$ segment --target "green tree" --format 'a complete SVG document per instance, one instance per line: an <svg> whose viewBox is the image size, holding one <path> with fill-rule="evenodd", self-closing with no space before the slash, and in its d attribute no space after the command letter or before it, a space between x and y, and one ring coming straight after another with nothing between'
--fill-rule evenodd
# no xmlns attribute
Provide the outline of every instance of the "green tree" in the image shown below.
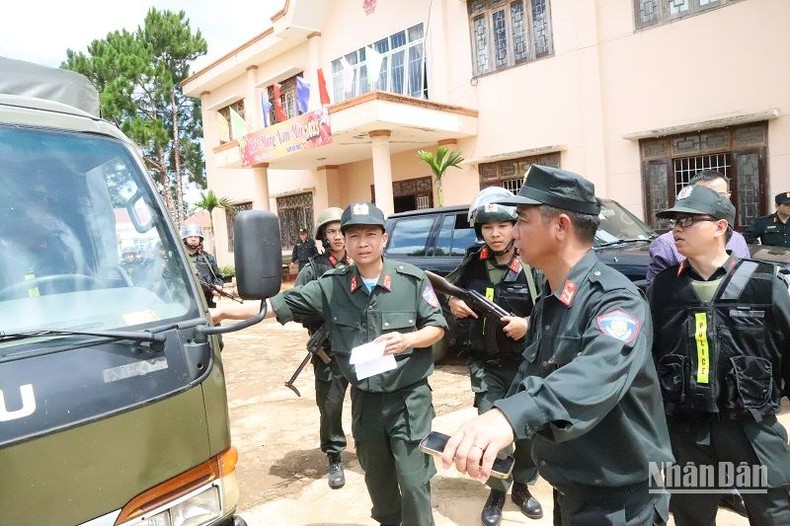
<svg viewBox="0 0 790 526"><path fill-rule="evenodd" d="M439 146L437 150L436 154L426 150L419 150L416 155L430 167L436 180L437 200L436 206L443 207L443 198L442 177L448 168L453 167L460 168L460 164L464 159L461 151L456 149L450 150L443 146Z"/></svg>
<svg viewBox="0 0 790 526"><path fill-rule="evenodd" d="M199 30L193 32L184 12L159 11L152 7L145 17L144 24L132 33L122 30L109 33L105 39L95 40L89 45L86 53L67 50L67 59L60 67L78 72L89 78L99 90L102 116L114 123L140 146L147 167L155 180L173 219L180 227L186 209L183 192L186 182L192 182L204 188L205 177L202 151L200 145L202 130L199 101L184 96L180 83L189 76L191 62L207 52L207 45Z"/></svg>
<svg viewBox="0 0 790 526"><path fill-rule="evenodd" d="M212 211L218 208L224 209L228 213L233 213L237 209L230 199L226 197L218 197L211 189L206 192L201 192L200 197L202 198L194 204L194 210L206 210L209 214L210 224L212 232L212 241L214 245L215 233ZM216 254L216 247L212 245L212 254Z"/></svg>

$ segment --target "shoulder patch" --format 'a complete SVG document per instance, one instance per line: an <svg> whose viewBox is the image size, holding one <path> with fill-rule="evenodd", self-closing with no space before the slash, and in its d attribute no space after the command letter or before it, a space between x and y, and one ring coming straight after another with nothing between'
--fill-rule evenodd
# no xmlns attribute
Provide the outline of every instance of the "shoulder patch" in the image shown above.
<svg viewBox="0 0 790 526"><path fill-rule="evenodd" d="M620 309L617 309L601 315L596 318L596 323L601 333L624 342L630 345L635 341L639 333L640 325L639 320Z"/></svg>
<svg viewBox="0 0 790 526"><path fill-rule="evenodd" d="M422 294L422 299L429 305L434 308L439 308L440 304L438 299L432 286L432 285L428 284L424 290Z"/></svg>

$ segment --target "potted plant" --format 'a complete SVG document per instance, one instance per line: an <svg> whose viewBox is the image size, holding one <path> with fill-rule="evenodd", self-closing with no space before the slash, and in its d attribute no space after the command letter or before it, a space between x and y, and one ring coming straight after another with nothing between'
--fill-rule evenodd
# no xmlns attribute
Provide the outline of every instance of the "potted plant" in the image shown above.
<svg viewBox="0 0 790 526"><path fill-rule="evenodd" d="M437 207L443 207L443 199L442 178L446 170L451 167L460 168L460 163L464 160L462 152L457 149L449 150L444 146L439 146L437 150L436 154L426 150L419 150L416 155L422 160L429 165L436 179Z"/></svg>

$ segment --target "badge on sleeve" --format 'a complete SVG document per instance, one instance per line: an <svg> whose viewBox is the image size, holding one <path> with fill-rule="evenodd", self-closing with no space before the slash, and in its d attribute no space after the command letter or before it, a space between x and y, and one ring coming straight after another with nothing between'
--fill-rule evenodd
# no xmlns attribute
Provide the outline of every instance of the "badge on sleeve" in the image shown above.
<svg viewBox="0 0 790 526"><path fill-rule="evenodd" d="M427 285L422 294L422 299L433 308L439 308L440 304L432 286L430 284Z"/></svg>
<svg viewBox="0 0 790 526"><path fill-rule="evenodd" d="M596 322L599 329L602 334L607 335L624 342L630 345L635 341L639 333L640 321L622 310L618 309L601 315L596 318Z"/></svg>

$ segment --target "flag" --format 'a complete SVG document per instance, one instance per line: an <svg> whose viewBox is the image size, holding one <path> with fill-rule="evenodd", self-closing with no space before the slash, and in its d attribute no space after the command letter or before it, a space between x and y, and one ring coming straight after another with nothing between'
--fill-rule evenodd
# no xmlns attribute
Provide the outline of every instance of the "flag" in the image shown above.
<svg viewBox="0 0 790 526"><path fill-rule="evenodd" d="M274 99L274 103L275 115L277 122L283 122L288 119L283 109L281 98L281 85L277 83L273 84Z"/></svg>
<svg viewBox="0 0 790 526"><path fill-rule="evenodd" d="M377 51L371 46L366 49L367 72L369 85L372 89L374 84L379 80L379 77L383 60L383 55Z"/></svg>
<svg viewBox="0 0 790 526"><path fill-rule="evenodd" d="M230 106L230 125L232 133L233 139L237 140L247 134L247 125L244 118Z"/></svg>
<svg viewBox="0 0 790 526"><path fill-rule="evenodd" d="M308 109L308 103L310 96L310 92L311 88L310 83L305 80L301 77L297 75L296 80L296 102L297 112L300 114L306 113Z"/></svg>
<svg viewBox="0 0 790 526"><path fill-rule="evenodd" d="M346 59L345 57L341 57L340 60L343 72L343 86L345 95L350 95L353 93L354 77L354 72L353 68Z"/></svg>
<svg viewBox="0 0 790 526"><path fill-rule="evenodd" d="M330 100L322 68L318 68L317 72L318 74L318 81L321 105L326 105L330 104Z"/></svg>
<svg viewBox="0 0 790 526"><path fill-rule="evenodd" d="M261 105L263 117L263 123L264 127L270 126L272 104L269 100L268 93L262 89L260 92Z"/></svg>
<svg viewBox="0 0 790 526"><path fill-rule="evenodd" d="M218 112L217 115L218 133L220 142L230 142L230 129L229 124L226 118L222 114Z"/></svg>

